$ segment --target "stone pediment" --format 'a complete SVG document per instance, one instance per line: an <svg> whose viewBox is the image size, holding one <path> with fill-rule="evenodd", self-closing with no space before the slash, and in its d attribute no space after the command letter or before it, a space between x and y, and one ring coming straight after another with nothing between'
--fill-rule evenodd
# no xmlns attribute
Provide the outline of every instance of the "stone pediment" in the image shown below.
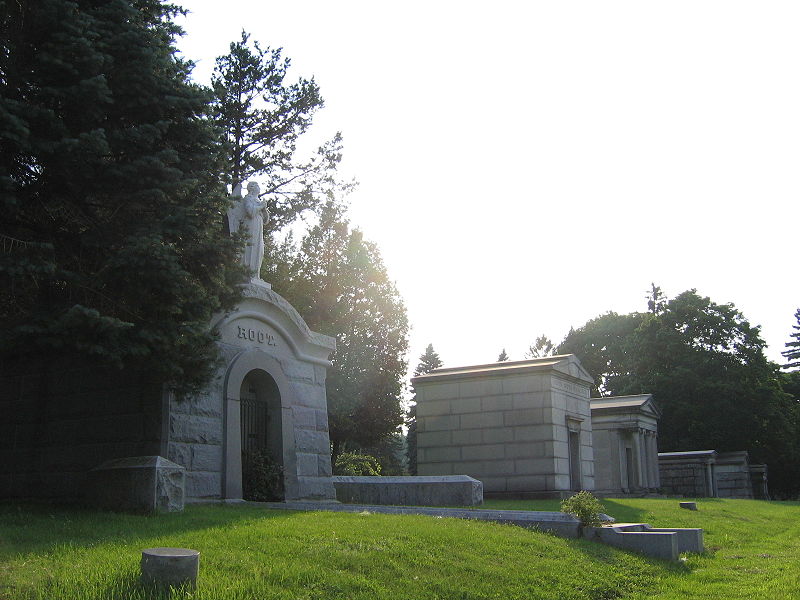
<svg viewBox="0 0 800 600"><path fill-rule="evenodd" d="M658 407L653 399L652 394L639 394L641 395L619 396L615 396L599 398L592 398L590 403L592 411L606 412L637 412L643 415L650 416L657 419L661 417L661 411Z"/></svg>
<svg viewBox="0 0 800 600"><path fill-rule="evenodd" d="M326 366L330 366L329 356L336 346L334 338L311 330L300 315L287 301L268 286L254 281L244 286L244 297L234 310L215 319L212 323L220 335L220 340L223 344L248 349L258 349L277 356L289 354L301 360Z"/></svg>
<svg viewBox="0 0 800 600"><path fill-rule="evenodd" d="M565 355L560 355L546 358L554 359L558 359L553 366L555 370L560 371L575 378L582 380L591 384L594 383L594 379L583 367L576 355L572 354Z"/></svg>

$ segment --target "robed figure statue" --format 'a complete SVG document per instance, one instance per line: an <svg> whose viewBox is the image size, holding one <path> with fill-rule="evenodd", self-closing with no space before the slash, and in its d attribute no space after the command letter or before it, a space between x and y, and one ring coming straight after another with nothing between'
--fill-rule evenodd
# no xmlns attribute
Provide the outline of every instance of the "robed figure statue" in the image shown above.
<svg viewBox="0 0 800 600"><path fill-rule="evenodd" d="M246 235L246 244L241 258L242 262L250 271L251 279L260 280L260 272L264 254L264 224L269 220L269 213L265 202L259 199L260 188L256 182L248 182L247 187L247 195L242 199L241 194L241 186L237 185L233 190L234 204L228 212L229 231L233 233L242 229Z"/></svg>

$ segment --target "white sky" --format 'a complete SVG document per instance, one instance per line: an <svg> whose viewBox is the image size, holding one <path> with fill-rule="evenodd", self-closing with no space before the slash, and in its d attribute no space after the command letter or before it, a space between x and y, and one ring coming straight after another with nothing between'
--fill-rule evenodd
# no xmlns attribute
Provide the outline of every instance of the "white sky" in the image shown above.
<svg viewBox="0 0 800 600"><path fill-rule="evenodd" d="M326 101L312 132L321 141L341 129L346 146L342 174L356 177L361 185L350 197L352 222L377 244L407 306L412 327L410 366L431 342L448 367L493 361L504 346L513 361L543 332L558 343L569 330L608 310L625 313L646 308L644 296L652 280L671 296L693 287L716 302L733 302L753 324L761 325L769 357L780 362L800 301L799 257L800 189L800 3L723 1L455 2L277 2L183 0L191 14L182 23L188 34L178 43L184 54L198 62L194 77L207 84L215 57L224 54L243 28L264 45L283 48L294 64L291 79L314 76Z"/></svg>

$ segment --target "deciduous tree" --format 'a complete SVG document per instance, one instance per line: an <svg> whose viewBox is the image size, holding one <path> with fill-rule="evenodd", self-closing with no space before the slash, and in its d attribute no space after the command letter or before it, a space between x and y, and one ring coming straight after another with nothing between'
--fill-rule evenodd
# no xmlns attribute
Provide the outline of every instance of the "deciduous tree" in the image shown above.
<svg viewBox="0 0 800 600"><path fill-rule="evenodd" d="M733 304L718 304L689 290L664 303L660 310L626 315L606 314L571 332L559 348L559 352L574 352L595 377L597 390L604 395L651 393L664 411L659 426L659 450L664 451L715 449L721 451L748 450L755 461L769 463L771 486L786 493L798 488L798 406L781 388L776 366L766 359L758 327L752 326Z"/></svg>
<svg viewBox="0 0 800 600"><path fill-rule="evenodd" d="M308 232L295 251L290 244L269 245L270 257L266 260L262 276L294 305L312 329L337 338L337 348L332 357L333 366L329 371L327 381L330 434L335 456L344 448L367 449L397 430L403 421L402 394L407 365L406 360L408 325L405 307L394 284L389 278L377 247L364 239L361 231L351 229L341 205L329 200L322 206L319 223Z"/></svg>

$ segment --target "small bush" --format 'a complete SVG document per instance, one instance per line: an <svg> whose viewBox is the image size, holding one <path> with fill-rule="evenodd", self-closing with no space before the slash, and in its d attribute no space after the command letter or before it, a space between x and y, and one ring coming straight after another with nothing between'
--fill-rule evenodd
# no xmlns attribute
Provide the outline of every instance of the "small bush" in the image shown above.
<svg viewBox="0 0 800 600"><path fill-rule="evenodd" d="M245 500L266 502L283 500L283 467L275 461L265 451L251 451L242 453L242 472L243 496Z"/></svg>
<svg viewBox="0 0 800 600"><path fill-rule="evenodd" d="M333 469L335 475L358 476L377 476L381 474L381 466L378 460L374 456L352 452L342 452L336 459Z"/></svg>
<svg viewBox="0 0 800 600"><path fill-rule="evenodd" d="M600 527L602 524L599 514L605 512L605 508L599 500L588 491L581 491L561 502L561 512L567 513L576 517L580 522L582 526Z"/></svg>

